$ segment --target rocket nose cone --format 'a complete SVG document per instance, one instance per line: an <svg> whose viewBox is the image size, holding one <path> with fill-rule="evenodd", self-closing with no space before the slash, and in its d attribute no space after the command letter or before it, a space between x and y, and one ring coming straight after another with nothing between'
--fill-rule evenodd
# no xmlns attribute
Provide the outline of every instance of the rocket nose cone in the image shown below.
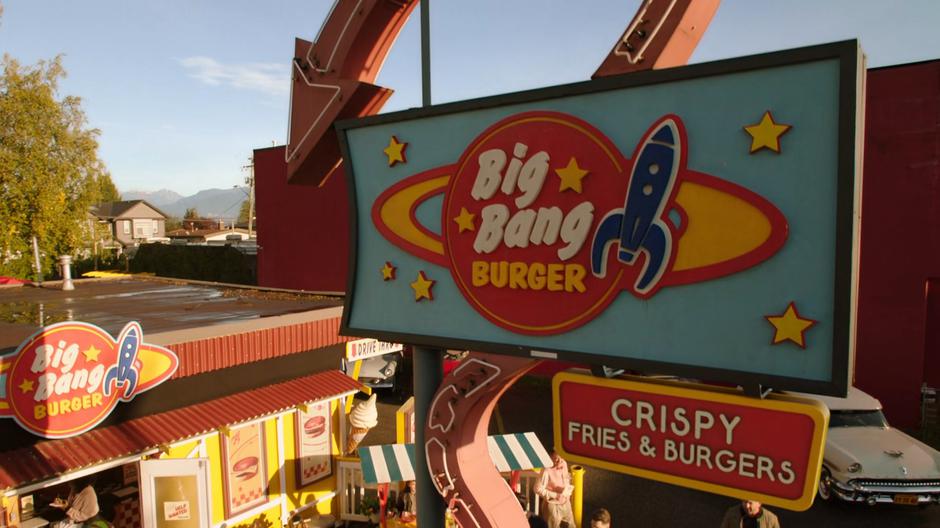
<svg viewBox="0 0 940 528"><path fill-rule="evenodd" d="M673 123L670 121L665 121L660 127L652 136L650 140L671 145L675 145L675 136L673 128Z"/></svg>

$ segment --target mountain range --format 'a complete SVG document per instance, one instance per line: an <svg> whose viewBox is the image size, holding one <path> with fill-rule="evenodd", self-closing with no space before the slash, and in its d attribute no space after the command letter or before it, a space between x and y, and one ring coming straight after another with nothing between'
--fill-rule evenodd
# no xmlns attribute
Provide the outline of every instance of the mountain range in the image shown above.
<svg viewBox="0 0 940 528"><path fill-rule="evenodd" d="M168 215L173 217L182 218L188 208L195 208L201 218L219 218L230 220L237 217L242 202L248 198L248 187L244 186L227 189L210 189L202 190L190 196L183 196L171 190L163 189L156 191L127 191L121 193L123 200L145 200Z"/></svg>

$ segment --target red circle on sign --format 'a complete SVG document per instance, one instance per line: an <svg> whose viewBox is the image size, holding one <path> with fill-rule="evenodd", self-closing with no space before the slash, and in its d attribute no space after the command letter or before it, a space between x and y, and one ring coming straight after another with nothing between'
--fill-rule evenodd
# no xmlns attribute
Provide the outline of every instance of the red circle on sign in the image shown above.
<svg viewBox="0 0 940 528"><path fill-rule="evenodd" d="M462 293L476 310L493 323L517 333L556 334L580 326L598 314L618 295L622 269L600 278L591 274L591 243L599 220L614 208L622 207L630 166L610 140L588 123L565 114L552 112L529 112L508 117L483 132L461 156L446 193L442 222L451 273Z"/></svg>
<svg viewBox="0 0 940 528"><path fill-rule="evenodd" d="M121 391L116 390L106 397L103 393L104 373L107 367L116 363L117 355L113 341L102 329L82 323L61 323L40 332L20 349L9 371L7 388L13 417L24 429L47 438L63 438L84 432L105 419L117 403ZM81 352L93 348L98 351L97 355L87 356ZM46 360L38 359L41 354Z"/></svg>

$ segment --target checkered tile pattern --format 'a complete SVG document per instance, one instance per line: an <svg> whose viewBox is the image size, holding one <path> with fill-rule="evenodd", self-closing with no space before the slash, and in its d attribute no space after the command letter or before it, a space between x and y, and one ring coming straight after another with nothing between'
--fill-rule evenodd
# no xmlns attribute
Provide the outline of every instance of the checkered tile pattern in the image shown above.
<svg viewBox="0 0 940 528"><path fill-rule="evenodd" d="M315 475L318 475L324 473L329 470L330 462L328 461L323 462L323 463L313 466L305 468L303 476L305 480Z"/></svg>
<svg viewBox="0 0 940 528"><path fill-rule="evenodd" d="M135 498L123 501L115 505L115 517L113 523L114 528L137 528L141 526L141 520L139 504L139 500Z"/></svg>
<svg viewBox="0 0 940 528"><path fill-rule="evenodd" d="M233 502L233 506L237 507L246 504L250 503L256 500L262 496L261 490L254 489L246 492L242 492L238 494Z"/></svg>

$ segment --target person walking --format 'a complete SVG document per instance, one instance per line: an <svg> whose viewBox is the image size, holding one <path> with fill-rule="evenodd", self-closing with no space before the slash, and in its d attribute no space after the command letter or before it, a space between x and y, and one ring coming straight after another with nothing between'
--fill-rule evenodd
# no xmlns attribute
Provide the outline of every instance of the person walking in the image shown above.
<svg viewBox="0 0 940 528"><path fill-rule="evenodd" d="M557 452L553 451L551 455L552 467L543 469L535 486L535 492L544 500L544 507L540 510L549 528L571 528L575 527L570 499L573 488L570 481L570 475L568 469L567 462L562 459Z"/></svg>
<svg viewBox="0 0 940 528"><path fill-rule="evenodd" d="M728 509L721 523L721 528L780 528L779 520L775 514L763 508L760 502L752 500L744 500Z"/></svg>

